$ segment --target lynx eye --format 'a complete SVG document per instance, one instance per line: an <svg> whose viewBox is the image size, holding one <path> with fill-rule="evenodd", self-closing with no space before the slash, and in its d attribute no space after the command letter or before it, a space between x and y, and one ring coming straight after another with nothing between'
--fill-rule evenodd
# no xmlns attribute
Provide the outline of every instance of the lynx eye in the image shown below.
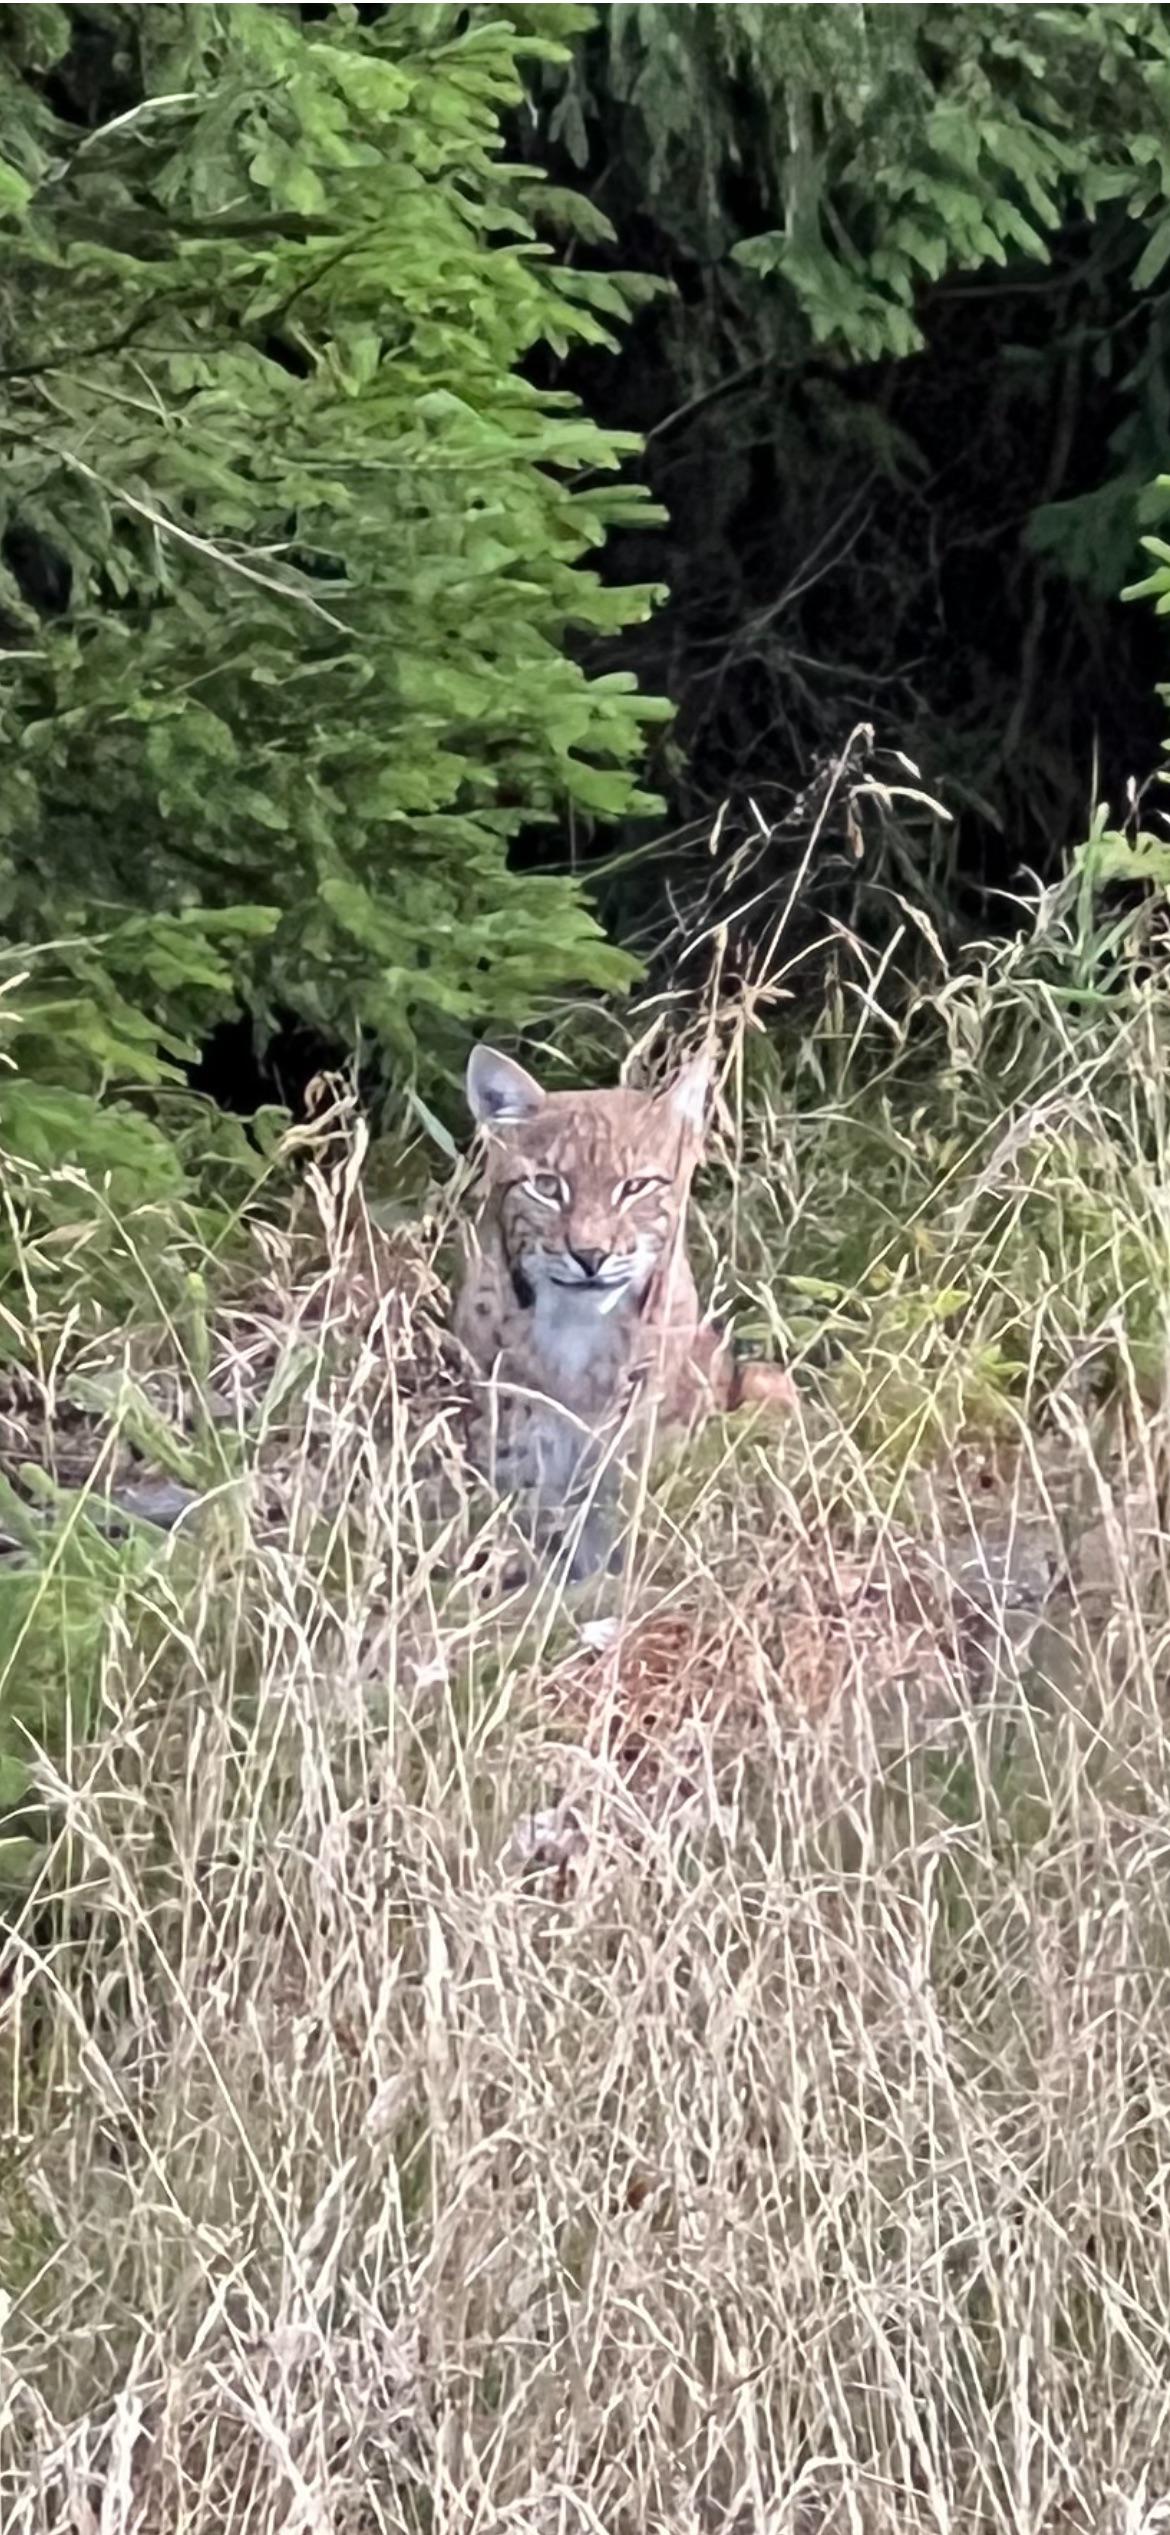
<svg viewBox="0 0 1170 2535"><path fill-rule="evenodd" d="M631 1177L621 1183L618 1192L618 1202L622 1203L640 1196L652 1188L666 1184L661 1174L645 1174Z"/></svg>
<svg viewBox="0 0 1170 2535"><path fill-rule="evenodd" d="M554 1172L539 1172L532 1175L525 1184L528 1193L544 1205L562 1207L568 1202L568 1188L562 1177Z"/></svg>

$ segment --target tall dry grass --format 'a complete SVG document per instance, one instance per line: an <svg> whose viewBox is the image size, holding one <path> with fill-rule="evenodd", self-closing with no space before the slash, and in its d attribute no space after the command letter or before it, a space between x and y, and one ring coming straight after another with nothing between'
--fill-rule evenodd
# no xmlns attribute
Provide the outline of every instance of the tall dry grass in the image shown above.
<svg viewBox="0 0 1170 2535"><path fill-rule="evenodd" d="M35 1764L49 1832L5 1946L0 2013L6 2131L0 2221L0 2519L8 2535L416 2535L1150 2535L1170 2524L1170 1747L1160 1405L1140 1350L1162 1305L1161 1147L1119 1093L1115 1035L1075 1070L1056 1048L1024 1099L986 1067L984 1111L909 1128L876 1091L791 1102L744 1058L744 1101L709 1229L798 1361L802 1410L782 1444L721 1429L687 1465L639 1492L627 1571L603 1607L566 1598L555 1576L509 1594L505 1516L463 1496L430 1337L435 1296L423 1237L397 1236L375 1270L352 1150L316 1171L321 1262L297 1280L274 1242L268 1291L225 1318L204 1386L232 1404L241 1442L195 1521L121 1568L102 1629L97 1700L77 1736ZM868 1273L848 1284L849 1241L864 1241ZM1083 1376L1108 1358L1105 1405Z"/></svg>

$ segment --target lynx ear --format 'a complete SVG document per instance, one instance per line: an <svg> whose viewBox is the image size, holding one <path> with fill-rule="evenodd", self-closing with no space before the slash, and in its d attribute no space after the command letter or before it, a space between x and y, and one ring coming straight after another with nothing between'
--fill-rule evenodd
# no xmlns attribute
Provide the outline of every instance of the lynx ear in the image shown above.
<svg viewBox="0 0 1170 2535"><path fill-rule="evenodd" d="M545 1095L540 1085L517 1063L482 1042L471 1051L466 1073L466 1095L471 1112L477 1123L500 1126L519 1123L533 1116L543 1103Z"/></svg>
<svg viewBox="0 0 1170 2535"><path fill-rule="evenodd" d="M679 1072L663 1096L678 1125L692 1135L700 1134L704 1125L712 1083L713 1069L710 1056L704 1053L690 1060Z"/></svg>

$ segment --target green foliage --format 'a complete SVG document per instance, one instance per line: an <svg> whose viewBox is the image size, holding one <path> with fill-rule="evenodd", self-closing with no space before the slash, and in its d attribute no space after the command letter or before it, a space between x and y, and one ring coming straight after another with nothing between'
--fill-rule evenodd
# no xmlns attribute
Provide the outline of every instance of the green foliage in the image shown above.
<svg viewBox="0 0 1170 2535"><path fill-rule="evenodd" d="M1036 896L1031 921L1008 944L980 944L876 1030L871 978L860 968L866 1012L854 1028L846 998L828 1001L816 1034L784 1029L747 1041L733 1217L723 1237L756 1304L758 1323L811 1397L819 1385L846 1423L870 1478L948 1459L957 1440L1022 1434L1106 1403L1163 1396L1170 1294L1170 1114L1164 1093L1170 1061L1170 980L1163 949L1170 896L1170 848L1136 816L1117 824L1103 804L1062 882Z"/></svg>
<svg viewBox="0 0 1170 2535"><path fill-rule="evenodd" d="M606 12L607 78L644 130L651 190L678 231L710 253L730 253L751 270L789 285L815 341L866 359L909 354L924 343L915 303L924 281L1022 257L1047 261L1050 237L1074 201L1090 210L1128 190L1136 216L1158 218L1133 280L1145 289L1170 252L1170 214L1164 210L1155 117L1170 77L1170 30L1163 9L905 6L894 9L850 2L836 7L717 6L698 11L621 5ZM733 179L747 157L743 99L751 100L752 171L776 225L739 237L726 208Z"/></svg>
<svg viewBox="0 0 1170 2535"><path fill-rule="evenodd" d="M184 1566L183 1557L144 1526L120 1542L109 1541L76 1503L39 1526L7 1482L0 1480L0 1523L7 1534L23 1540L23 1558L0 1557L0 1897L39 1862L38 1845L50 1816L51 1773L62 1765L73 1738L84 1738L95 1726L104 1670L128 1633L143 1647L166 1633L164 1616Z"/></svg>
<svg viewBox="0 0 1170 2535"><path fill-rule="evenodd" d="M901 743L964 818L958 857L966 878L1005 880L996 831L1032 866L1050 872L1083 815L1091 732L1099 730L1111 789L1147 763L1145 647L1105 612L1135 570L1139 533L1164 527L1170 410L1170 174L1163 141L1170 82L1170 9L830 5L808 8L613 6L576 53L571 81L548 105L547 142L601 187L624 250L678 280L678 297L641 329L620 405L650 426L649 469L687 533L667 555L673 610L625 648L643 683L671 680L688 767L681 807L705 815L727 794L791 798L859 720Z"/></svg>
<svg viewBox="0 0 1170 2535"><path fill-rule="evenodd" d="M1164 537L1151 534L1143 537L1141 542L1153 563L1153 569L1141 580L1130 585L1122 594L1128 599L1152 599L1158 616L1170 615L1170 546ZM1154 879L1165 886L1170 873L1170 849L1161 839L1145 836L1140 841L1142 852L1142 868L1130 876L1143 881ZM1170 476L1162 474L1147 491L1147 504L1153 501L1164 507L1170 499ZM1164 702L1170 703L1170 682L1158 687ZM1131 855L1135 848L1121 839L1123 851Z"/></svg>
<svg viewBox="0 0 1170 2535"><path fill-rule="evenodd" d="M38 1323L68 1312L82 1333L105 1315L120 1319L145 1305L155 1314L177 1305L193 1262L232 1246L241 1208L257 1195L269 1171L276 1112L260 1115L250 1130L186 1090L182 1064L197 1052L198 1038L233 1003L238 952L270 929L268 911L239 909L221 914L199 909L172 916L129 916L106 933L0 957L0 1363L28 1355ZM151 1015L186 1020L186 1037Z"/></svg>
<svg viewBox="0 0 1170 2535"><path fill-rule="evenodd" d="M70 944L61 1052L115 1080L158 1081L215 1014L241 1001L387 1048L402 1068L441 1063L473 1022L526 1020L548 992L581 983L621 988L634 964L606 943L569 878L510 872L508 845L524 824L613 818L648 806L633 777L646 721L666 711L578 656L648 608L649 589L606 589L595 566L610 525L647 517L644 496L620 477L635 440L594 427L567 393L539 390L521 372L534 348L609 344L632 298L622 282L555 261L538 232L538 186L500 160L500 117L521 100L523 64L557 46L481 11L390 8L364 27L344 8L306 26L284 9L191 8L10 11L0 32L3 410L0 918L10 942ZM52 114L38 76L82 32L104 50L122 107L82 135ZM20 1063L44 1079L59 1018L43 1000L26 1021Z"/></svg>

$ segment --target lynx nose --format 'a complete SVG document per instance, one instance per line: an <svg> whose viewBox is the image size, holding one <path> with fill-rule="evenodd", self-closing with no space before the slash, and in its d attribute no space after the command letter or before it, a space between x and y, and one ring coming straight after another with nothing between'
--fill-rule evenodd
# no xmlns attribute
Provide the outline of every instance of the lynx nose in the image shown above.
<svg viewBox="0 0 1170 2535"><path fill-rule="evenodd" d="M569 1245L569 1254L581 1268L586 1278L592 1279L597 1276L608 1255L604 1248L596 1247L576 1247Z"/></svg>

